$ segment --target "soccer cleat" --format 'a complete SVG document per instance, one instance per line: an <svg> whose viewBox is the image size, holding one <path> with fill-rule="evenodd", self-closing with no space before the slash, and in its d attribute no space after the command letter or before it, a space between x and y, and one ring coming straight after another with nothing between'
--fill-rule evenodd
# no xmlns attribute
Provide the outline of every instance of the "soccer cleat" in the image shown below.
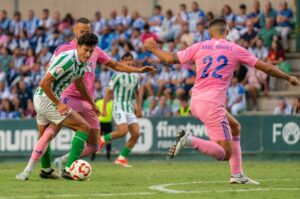
<svg viewBox="0 0 300 199"><path fill-rule="evenodd" d="M105 144L104 140L103 142L101 138L100 137L99 144L99 153L101 151Z"/></svg>
<svg viewBox="0 0 300 199"><path fill-rule="evenodd" d="M39 175L41 178L48 179L59 179L61 178L59 174L53 169L52 169L48 172L46 172L43 170L42 169Z"/></svg>
<svg viewBox="0 0 300 199"><path fill-rule="evenodd" d="M29 178L30 173L28 172L23 172L21 173L16 175L16 180L23 181L30 179Z"/></svg>
<svg viewBox="0 0 300 199"><path fill-rule="evenodd" d="M128 159L126 159L116 158L114 162L114 164L123 165L121 166L128 167L126 168L132 167L132 166L128 164Z"/></svg>
<svg viewBox="0 0 300 199"><path fill-rule="evenodd" d="M176 137L176 141L175 145L172 145L169 150L169 154L170 158L172 158L178 154L180 150L184 147L187 141L187 137L191 134L185 133L185 131L183 130L179 132L178 133Z"/></svg>
<svg viewBox="0 0 300 199"><path fill-rule="evenodd" d="M53 162L55 166L59 169L59 173L61 174L64 169L65 165L65 164L62 159L63 158L57 157L59 158L55 158L54 162Z"/></svg>
<svg viewBox="0 0 300 199"><path fill-rule="evenodd" d="M243 174L239 174L239 176L231 176L230 181L229 180L230 184L252 184L259 185L260 183L256 181L251 179L245 175Z"/></svg>
<svg viewBox="0 0 300 199"><path fill-rule="evenodd" d="M70 174L70 172L67 172L64 168L61 174L61 177L68 180L73 180L73 179Z"/></svg>

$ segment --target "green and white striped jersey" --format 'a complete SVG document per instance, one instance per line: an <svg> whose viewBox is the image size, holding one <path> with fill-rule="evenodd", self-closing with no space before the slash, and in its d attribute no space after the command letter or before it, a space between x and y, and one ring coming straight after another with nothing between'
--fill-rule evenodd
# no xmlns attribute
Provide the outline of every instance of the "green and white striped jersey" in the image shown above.
<svg viewBox="0 0 300 199"><path fill-rule="evenodd" d="M114 96L114 105L113 109L116 110L122 110L125 112L131 113L134 112L134 106L135 94L138 88L139 82L139 77L137 74L131 73L117 72L115 73L114 73L109 83L108 87L112 90L113 90Z"/></svg>
<svg viewBox="0 0 300 199"><path fill-rule="evenodd" d="M55 80L52 84L52 89L57 98L60 98L61 93L69 86L71 82L75 81L79 77L83 76L86 69L86 64L80 62L78 56L76 48L71 50L62 52L51 60L47 70L45 74L50 73L55 79ZM35 90L35 95L46 96L44 92L41 87L38 87L36 91Z"/></svg>

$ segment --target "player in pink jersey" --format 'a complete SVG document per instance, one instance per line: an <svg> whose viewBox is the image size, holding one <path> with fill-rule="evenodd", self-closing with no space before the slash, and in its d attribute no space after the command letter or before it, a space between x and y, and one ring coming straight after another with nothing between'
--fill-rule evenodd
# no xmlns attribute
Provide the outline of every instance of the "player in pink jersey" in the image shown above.
<svg viewBox="0 0 300 199"><path fill-rule="evenodd" d="M69 87L64 91L61 97L61 100L70 107L77 112L90 124L92 129L87 142L83 151L80 157L83 157L96 152L99 148L100 132L100 127L98 117L94 110L97 107L92 107L90 103L81 96L74 83L71 83ZM113 69L117 71L126 72L136 72L140 73L150 71L156 71L155 67L149 66L145 66L140 68L132 67L116 61L112 60L103 50L96 46L94 51L87 63L87 67L88 71L84 75L84 83L90 96L94 97L94 91L95 71L97 63L104 64ZM61 53L76 48L78 38L84 34L92 32L92 28L91 24L89 20L85 18L79 18L73 28L73 30L75 37L71 42L63 44L57 47L51 60ZM57 177L54 171L51 167L50 148L49 146L44 156L41 158L42 168L40 175L40 177L45 178L52 178L52 176ZM64 164L68 161L68 154L67 154L59 158L56 158L54 162L60 169L64 168ZM40 128L40 135L42 135L46 128ZM56 133L61 129L58 125L56 129L55 128Z"/></svg>
<svg viewBox="0 0 300 199"><path fill-rule="evenodd" d="M146 48L157 56L161 60L169 64L195 62L197 75L195 83L192 90L191 105L191 109L193 116L197 117L205 124L210 140L204 140L193 136L183 131L178 133L176 144L170 147L169 153L170 157L176 156L182 147L187 146L192 147L205 154L213 157L218 160L229 160L231 171L230 183L249 184L260 184L243 174L242 165L242 160L240 142L240 125L234 117L225 110L225 103L226 93L235 70L239 63L243 63L256 68L272 76L285 79L295 86L299 85L299 81L296 77L288 75L279 70L273 65L260 61L245 49L225 39L228 32L228 28L225 20L221 18L216 18L209 23L209 31L212 39L210 40L194 44L184 50L180 51L175 54L163 51L157 46L155 41L151 38L146 40L144 44Z"/></svg>

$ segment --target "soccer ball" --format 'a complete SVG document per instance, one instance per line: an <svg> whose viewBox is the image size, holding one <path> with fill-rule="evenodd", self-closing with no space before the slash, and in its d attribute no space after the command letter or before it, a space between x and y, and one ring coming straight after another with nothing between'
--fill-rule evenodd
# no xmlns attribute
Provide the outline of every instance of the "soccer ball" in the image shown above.
<svg viewBox="0 0 300 199"><path fill-rule="evenodd" d="M73 162L70 168L70 173L71 177L75 180L83 180L81 181L87 180L90 176L92 172L92 169L89 163L83 160L75 160L77 161Z"/></svg>

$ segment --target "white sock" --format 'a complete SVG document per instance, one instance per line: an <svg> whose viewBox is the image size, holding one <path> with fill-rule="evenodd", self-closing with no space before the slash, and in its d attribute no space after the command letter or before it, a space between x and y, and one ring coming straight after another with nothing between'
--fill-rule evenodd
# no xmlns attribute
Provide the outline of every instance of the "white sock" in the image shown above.
<svg viewBox="0 0 300 199"><path fill-rule="evenodd" d="M193 147L192 146L192 136L193 135L189 134L186 141L185 146Z"/></svg>
<svg viewBox="0 0 300 199"><path fill-rule="evenodd" d="M51 171L53 169L50 167L48 168L42 168L43 171L46 172L46 173Z"/></svg>
<svg viewBox="0 0 300 199"><path fill-rule="evenodd" d="M24 172L31 173L34 167L38 161L37 161L30 159L26 167L25 166Z"/></svg>

